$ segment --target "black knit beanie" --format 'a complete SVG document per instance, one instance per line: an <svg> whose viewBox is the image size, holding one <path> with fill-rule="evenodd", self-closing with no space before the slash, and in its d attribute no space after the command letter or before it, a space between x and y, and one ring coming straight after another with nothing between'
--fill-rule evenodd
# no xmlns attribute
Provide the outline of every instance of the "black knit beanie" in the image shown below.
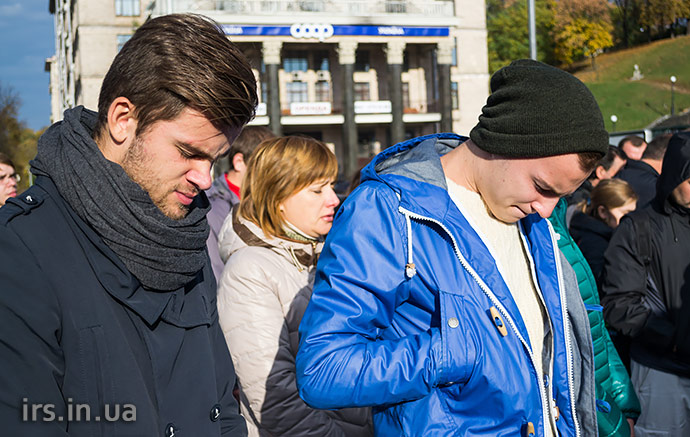
<svg viewBox="0 0 690 437"><path fill-rule="evenodd" d="M591 92L579 79L560 69L530 59L523 59L514 62L496 72L492 77L490 83L492 93L488 98L477 123L470 133L470 138L481 150L504 157L531 158L583 152L599 152L603 155L608 151L609 137L604 125L602 114Z"/></svg>

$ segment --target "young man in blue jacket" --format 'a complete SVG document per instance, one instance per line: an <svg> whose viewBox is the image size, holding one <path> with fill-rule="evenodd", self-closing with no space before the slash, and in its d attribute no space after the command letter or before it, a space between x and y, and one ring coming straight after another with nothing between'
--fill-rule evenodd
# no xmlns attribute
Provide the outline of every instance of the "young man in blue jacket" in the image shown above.
<svg viewBox="0 0 690 437"><path fill-rule="evenodd" d="M255 80L248 62L216 23L197 15L169 15L149 20L139 28L114 59L101 88L98 113L79 107L65 111L64 120L51 126L39 140L37 157L30 163L37 184L0 209L0 417L3 436L246 436L247 430L232 394L235 378L232 362L217 319L215 282L205 245L209 230L205 216L210 206L203 191L211 186L210 166L227 151L243 126L252 118L257 101Z"/></svg>
<svg viewBox="0 0 690 437"><path fill-rule="evenodd" d="M492 93L469 139L453 134L432 135L403 142L382 152L362 171L362 183L340 209L320 258L314 291L300 327L300 346L297 358L298 383L302 399L316 408L374 406L375 431L378 436L518 435L573 436L597 435L592 348L587 316L572 270L560 253L548 218L560 197L572 192L582 183L609 146L600 110L584 84L568 73L535 61L521 59L495 73L491 80Z"/></svg>

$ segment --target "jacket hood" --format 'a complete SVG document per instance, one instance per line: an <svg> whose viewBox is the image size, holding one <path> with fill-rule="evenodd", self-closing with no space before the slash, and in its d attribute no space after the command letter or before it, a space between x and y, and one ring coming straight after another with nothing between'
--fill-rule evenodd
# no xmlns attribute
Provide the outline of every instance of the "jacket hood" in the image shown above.
<svg viewBox="0 0 690 437"><path fill-rule="evenodd" d="M219 253L224 263L236 252L246 247L262 247L274 251L292 262L299 269L315 267L324 242L305 243L281 238L266 236L259 226L239 215L238 208L233 208L231 215L224 223L219 235Z"/></svg>
<svg viewBox="0 0 690 437"><path fill-rule="evenodd" d="M586 213L580 212L576 212L573 216L570 225L571 233L580 235L588 233L598 235L609 241L614 231L615 230L602 221Z"/></svg>
<svg viewBox="0 0 690 437"><path fill-rule="evenodd" d="M378 155L361 172L361 182L372 179L382 181L381 175L394 175L406 177L416 181L428 183L447 190L444 173L440 161L440 157L467 140L469 138L450 133L423 136L397 144L385 150ZM385 181L390 185L390 181Z"/></svg>
<svg viewBox="0 0 690 437"><path fill-rule="evenodd" d="M657 189L656 202L667 214L671 211L672 205L669 200L669 196L674 189L683 182L690 178L690 133L686 132L682 132L673 135L669 142L663 161L662 168L662 172L657 182Z"/></svg>
<svg viewBox="0 0 690 437"><path fill-rule="evenodd" d="M230 202L233 200L234 194L229 188L225 178L225 174L222 174L213 181L212 186L205 192L209 200L217 198L225 201Z"/></svg>

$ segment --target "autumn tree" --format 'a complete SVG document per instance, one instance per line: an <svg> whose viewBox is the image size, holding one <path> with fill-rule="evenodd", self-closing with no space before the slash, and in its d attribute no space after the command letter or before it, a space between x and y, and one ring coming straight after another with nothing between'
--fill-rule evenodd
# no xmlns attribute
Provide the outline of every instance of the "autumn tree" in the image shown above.
<svg viewBox="0 0 690 437"><path fill-rule="evenodd" d="M555 13L554 38L556 44L555 57L561 62L567 64L586 58L591 58L592 66L596 68L595 59L604 49L613 46L611 11L611 5L605 0L558 0Z"/></svg>
<svg viewBox="0 0 690 437"><path fill-rule="evenodd" d="M16 171L21 175L22 179L19 184L20 191L28 187L28 176L29 160L35 156L36 152L36 144L41 132L36 132L26 126L24 122L20 121L18 117L18 112L21 104L21 100L15 91L10 87L4 86L0 81L0 152L4 153L10 157L17 168Z"/></svg>
<svg viewBox="0 0 690 437"><path fill-rule="evenodd" d="M486 0L489 61L489 68L491 73L517 59L530 57L527 0ZM540 61L553 64L555 60L553 35L555 0L535 0L535 12L537 40L537 56Z"/></svg>

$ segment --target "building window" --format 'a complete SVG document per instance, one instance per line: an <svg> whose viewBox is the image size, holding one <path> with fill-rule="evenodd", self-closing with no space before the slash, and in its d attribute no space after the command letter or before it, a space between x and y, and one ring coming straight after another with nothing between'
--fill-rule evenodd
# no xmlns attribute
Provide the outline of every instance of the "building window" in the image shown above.
<svg viewBox="0 0 690 437"><path fill-rule="evenodd" d="M288 104L293 103L304 102L308 102L308 90L306 82L286 82L287 92Z"/></svg>
<svg viewBox="0 0 690 437"><path fill-rule="evenodd" d="M406 0L386 0L385 5L385 11L388 13L406 13Z"/></svg>
<svg viewBox="0 0 690 437"><path fill-rule="evenodd" d="M308 59L301 53L294 51L286 51L283 61L283 71L288 72L307 71L308 67Z"/></svg>
<svg viewBox="0 0 690 437"><path fill-rule="evenodd" d="M128 34L126 35L117 35L117 52L119 52L127 41L131 38L132 34Z"/></svg>
<svg viewBox="0 0 690 437"><path fill-rule="evenodd" d="M317 81L315 85L315 97L316 101L325 102L331 101L330 92L330 83L327 81Z"/></svg>
<svg viewBox="0 0 690 437"><path fill-rule="evenodd" d="M458 83L456 82L451 82L451 95L452 109L459 109L458 85Z"/></svg>
<svg viewBox="0 0 690 437"><path fill-rule="evenodd" d="M455 38L453 39L454 43L454 46L453 46L451 54L452 58L451 63L452 66L457 66L457 38Z"/></svg>
<svg viewBox="0 0 690 437"><path fill-rule="evenodd" d="M368 72L370 69L370 52L363 50L357 50L355 60L355 65L354 70L360 72Z"/></svg>
<svg viewBox="0 0 690 437"><path fill-rule="evenodd" d="M370 83L366 82L354 82L354 97L355 101L367 101L371 100L370 97Z"/></svg>
<svg viewBox="0 0 690 437"><path fill-rule="evenodd" d="M115 0L115 7L117 16L140 16L140 0Z"/></svg>
<svg viewBox="0 0 690 437"><path fill-rule="evenodd" d="M316 71L329 71L329 51L317 51L313 53L312 58L313 62L312 69Z"/></svg>

